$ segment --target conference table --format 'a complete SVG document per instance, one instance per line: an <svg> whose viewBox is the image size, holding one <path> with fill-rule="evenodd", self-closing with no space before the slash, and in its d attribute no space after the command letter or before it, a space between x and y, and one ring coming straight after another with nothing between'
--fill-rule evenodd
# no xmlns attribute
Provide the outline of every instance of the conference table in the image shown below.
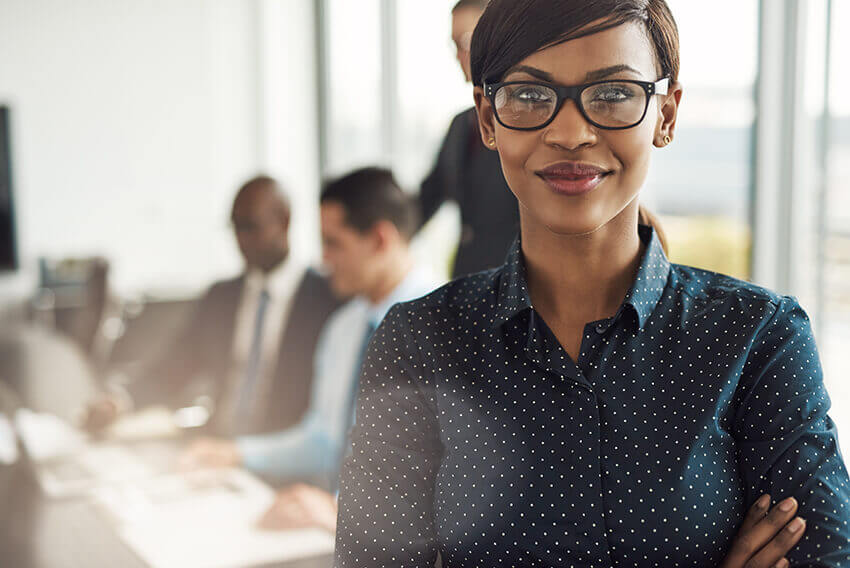
<svg viewBox="0 0 850 568"><path fill-rule="evenodd" d="M144 568L148 566L119 536L112 525L87 497L54 498L46 496L35 475L33 464L23 455L12 465L0 464L0 566L12 568L116 568ZM17 408L26 407L71 418L76 405L97 390L84 363L65 340L36 330L0 330L0 412L9 415ZM261 565L265 567L294 568L328 568L333 565L330 554L289 562ZM164 455L178 451L186 440L169 440L160 442L146 442L146 451L159 447Z"/></svg>

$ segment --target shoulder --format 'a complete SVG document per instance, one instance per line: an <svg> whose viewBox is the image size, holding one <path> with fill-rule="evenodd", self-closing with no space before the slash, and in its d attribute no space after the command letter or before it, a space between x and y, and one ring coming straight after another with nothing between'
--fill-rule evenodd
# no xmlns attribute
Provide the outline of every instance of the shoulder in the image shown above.
<svg viewBox="0 0 850 568"><path fill-rule="evenodd" d="M467 123L471 122L477 118L477 112L475 107L470 107L455 115L452 122L462 121Z"/></svg>
<svg viewBox="0 0 850 568"><path fill-rule="evenodd" d="M304 271L296 292L297 301L302 299L317 302L323 305L335 308L342 303L334 294L330 286L329 280L312 268L307 268Z"/></svg>
<svg viewBox="0 0 850 568"><path fill-rule="evenodd" d="M471 107L455 115L450 123L449 132L464 132L468 131L471 124L477 120L476 109Z"/></svg>
<svg viewBox="0 0 850 568"><path fill-rule="evenodd" d="M670 281L672 293L694 305L711 305L715 311L732 312L739 316L748 316L764 325L773 320L789 317L794 318L802 317L808 322L808 317L796 298L789 295L784 295L765 287L724 274L679 264L671 264L671 277Z"/></svg>
<svg viewBox="0 0 850 568"><path fill-rule="evenodd" d="M231 296L236 298L241 291L244 284L244 275L239 275L234 277L217 281L213 283L207 288L202 297L202 301L217 301Z"/></svg>
<svg viewBox="0 0 850 568"><path fill-rule="evenodd" d="M416 320L430 319L455 319L471 312L494 310L498 284L502 271L501 267L458 278L433 290L417 299L397 304L390 311L385 319L396 323L403 320L415 325Z"/></svg>
<svg viewBox="0 0 850 568"><path fill-rule="evenodd" d="M344 303L332 312L325 323L323 334L330 335L341 332L347 335L352 333L358 334L353 329L354 327L365 325L368 308L366 304L361 300L357 299L353 299Z"/></svg>

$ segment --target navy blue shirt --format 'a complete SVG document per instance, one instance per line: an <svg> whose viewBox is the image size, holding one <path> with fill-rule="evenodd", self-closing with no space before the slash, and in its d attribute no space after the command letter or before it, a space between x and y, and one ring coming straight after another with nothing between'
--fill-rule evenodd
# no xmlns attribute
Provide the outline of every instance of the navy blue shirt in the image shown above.
<svg viewBox="0 0 850 568"><path fill-rule="evenodd" d="M730 277L668 262L652 229L641 225L638 233L647 245L635 282L614 317L586 324L578 362L573 362L531 304L519 242L499 269L459 279L421 299L393 307L373 338L363 368L351 454L342 470L336 557L337 567L433 567L438 551L445 566L647 566L718 566L749 507L762 494L797 497L808 531L787 558L799 566L850 566L850 479L840 454L809 319L794 299Z"/></svg>

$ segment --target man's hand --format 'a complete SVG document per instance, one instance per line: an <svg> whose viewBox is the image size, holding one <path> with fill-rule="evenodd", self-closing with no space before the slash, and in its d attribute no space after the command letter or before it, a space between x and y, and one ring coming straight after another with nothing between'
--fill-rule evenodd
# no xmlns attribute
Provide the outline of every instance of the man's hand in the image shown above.
<svg viewBox="0 0 850 568"><path fill-rule="evenodd" d="M794 517L799 504L792 498L787 498L769 511L770 495L763 495L749 510L733 542L721 568L787 568L789 563L785 556L799 541L805 532L805 521L799 517Z"/></svg>
<svg viewBox="0 0 850 568"><path fill-rule="evenodd" d="M121 413L123 406L121 401L116 396L109 394L103 394L100 397L89 403L83 412L81 422L82 427L86 430L93 433L101 431L113 423Z"/></svg>
<svg viewBox="0 0 850 568"><path fill-rule="evenodd" d="M242 458L235 442L229 440L210 438L201 438L191 443L180 458L180 468L184 470L190 470L208 467L233 467L241 464Z"/></svg>
<svg viewBox="0 0 850 568"><path fill-rule="evenodd" d="M326 491L312 486L301 484L297 484L279 491L275 501L259 522L259 526L266 529L275 530L318 528L334 533L336 529L337 509L336 498Z"/></svg>

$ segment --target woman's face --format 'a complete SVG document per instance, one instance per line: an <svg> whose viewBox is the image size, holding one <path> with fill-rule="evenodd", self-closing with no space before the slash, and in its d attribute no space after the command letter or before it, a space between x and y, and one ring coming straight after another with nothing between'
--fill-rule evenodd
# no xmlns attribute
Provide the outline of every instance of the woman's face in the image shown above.
<svg viewBox="0 0 850 568"><path fill-rule="evenodd" d="M491 104L479 86L474 91L484 143L498 150L506 181L519 201L523 223L541 224L554 233L565 235L587 234L603 227L634 202L647 175L653 145L662 146L665 135L672 137L681 90L679 84L671 84L668 96L652 96L645 118L638 126L624 130L606 130L595 127L585 120L573 101L567 100L549 125L539 130L521 131L507 129L497 122ZM508 71L501 81L539 81L569 86L607 79L633 79L653 82L661 78L653 47L642 25L629 23L535 52Z"/></svg>

